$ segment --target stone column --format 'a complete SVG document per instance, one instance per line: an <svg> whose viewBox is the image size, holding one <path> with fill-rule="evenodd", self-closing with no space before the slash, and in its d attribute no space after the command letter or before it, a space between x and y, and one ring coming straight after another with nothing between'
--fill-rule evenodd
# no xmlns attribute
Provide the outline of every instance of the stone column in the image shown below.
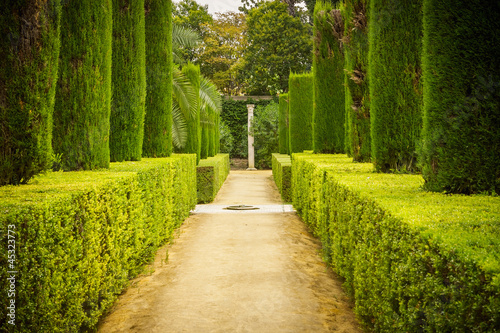
<svg viewBox="0 0 500 333"><path fill-rule="evenodd" d="M247 170L256 170L255 165L254 144L254 137L250 134L250 130L253 118L254 106L254 104L249 104L247 105L248 113L248 166Z"/></svg>

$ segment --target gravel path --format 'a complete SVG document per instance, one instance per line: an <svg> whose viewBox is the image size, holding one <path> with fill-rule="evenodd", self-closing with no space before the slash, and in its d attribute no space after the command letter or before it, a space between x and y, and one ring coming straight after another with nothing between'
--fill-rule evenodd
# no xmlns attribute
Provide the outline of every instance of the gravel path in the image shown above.
<svg viewBox="0 0 500 333"><path fill-rule="evenodd" d="M132 281L130 288L121 296L108 316L101 323L99 332L332 332L361 332L347 298L340 287L341 283L320 259L320 244L308 231L296 214L283 205L269 171L232 171L212 205L200 205L181 227L173 243L161 248L149 273ZM229 213L221 210L225 205L257 205L261 210Z"/></svg>

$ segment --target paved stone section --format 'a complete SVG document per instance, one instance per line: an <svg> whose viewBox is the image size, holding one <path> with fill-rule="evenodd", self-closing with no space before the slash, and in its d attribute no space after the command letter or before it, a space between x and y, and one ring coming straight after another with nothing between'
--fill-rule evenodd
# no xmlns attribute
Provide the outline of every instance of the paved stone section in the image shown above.
<svg viewBox="0 0 500 333"><path fill-rule="evenodd" d="M256 205L267 210L278 206L279 213L196 213L191 215L179 229L173 242L159 250L154 263L146 270L150 274L145 274L133 280L130 287L119 299L108 316L102 320L98 332L250 332L334 332L357 333L361 331L352 310L352 305L341 288L341 282L321 260L321 244L308 231L295 212L282 212L283 207L270 173L266 171L231 171L227 181L223 186L213 205L199 205L207 209L211 206L218 208L237 204Z"/></svg>
<svg viewBox="0 0 500 333"><path fill-rule="evenodd" d="M230 210L225 208L233 206L235 205L227 205L205 204L203 205L197 205L193 211L190 212L193 214L244 214L252 213L250 214L260 213L258 214L267 213L282 213L293 212L295 211L292 205L248 205L258 209L252 210Z"/></svg>

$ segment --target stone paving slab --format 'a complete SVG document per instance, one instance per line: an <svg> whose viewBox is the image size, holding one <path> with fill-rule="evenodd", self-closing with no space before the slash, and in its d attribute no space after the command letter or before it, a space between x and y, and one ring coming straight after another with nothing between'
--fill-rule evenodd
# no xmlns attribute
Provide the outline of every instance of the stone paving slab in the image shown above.
<svg viewBox="0 0 500 333"><path fill-rule="evenodd" d="M193 214L248 214L271 213L284 213L295 212L295 211L292 205L281 204L281 205L276 204L270 205L248 205L259 209L251 210L230 210L224 209L230 206L234 205L223 204L225 205L217 204L206 204L204 205L196 205L195 209L190 212Z"/></svg>

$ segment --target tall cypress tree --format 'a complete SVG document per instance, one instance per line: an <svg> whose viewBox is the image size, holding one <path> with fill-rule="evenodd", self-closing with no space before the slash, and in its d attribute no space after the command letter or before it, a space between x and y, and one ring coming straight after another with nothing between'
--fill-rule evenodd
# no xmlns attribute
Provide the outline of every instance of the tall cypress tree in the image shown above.
<svg viewBox="0 0 500 333"><path fill-rule="evenodd" d="M461 193L493 192L500 193L500 5L499 1L424 0L424 49L423 54L424 100L423 146L421 159L423 176L426 182L425 186L428 190Z"/></svg>
<svg viewBox="0 0 500 333"><path fill-rule="evenodd" d="M289 129L288 122L289 124L288 113L289 106L288 99L288 93L283 93L285 94L280 94L279 99L279 153L284 154L288 154L289 150L288 148L289 144L288 139Z"/></svg>
<svg viewBox="0 0 500 333"><path fill-rule="evenodd" d="M172 0L145 0L146 34L146 74L147 79L146 112L144 126L143 156L154 157L161 157L170 156L172 152L172 82L173 78L172 47Z"/></svg>
<svg viewBox="0 0 500 333"><path fill-rule="evenodd" d="M313 128L312 124L313 112L313 75L310 73L297 74L291 73L289 77L289 144L290 154L313 149Z"/></svg>
<svg viewBox="0 0 500 333"><path fill-rule="evenodd" d="M368 0L345 0L344 5L342 10L345 24L344 51L345 49L345 68L346 72L345 81L346 138L346 150L353 160L359 162L370 162L371 150L370 113L368 75L368 31L367 27L368 19Z"/></svg>
<svg viewBox="0 0 500 333"><path fill-rule="evenodd" d="M420 135L422 124L422 106L423 102L421 76L422 20L422 0L408 2L396 0L371 0L369 15L369 59L371 136L372 142L372 160L375 166L376 170L384 172L397 171L413 171L417 170L416 150Z"/></svg>
<svg viewBox="0 0 500 333"><path fill-rule="evenodd" d="M83 170L109 167L110 158L109 149L109 142L111 91L112 37L112 5L111 0L81 0L65 2L62 9L61 28L61 47L59 69L59 78L56 91L56 97L54 113L54 127L53 144L54 152L62 155L62 167L66 170Z"/></svg>
<svg viewBox="0 0 500 333"><path fill-rule="evenodd" d="M343 153L345 146L345 103L344 80L344 59L342 38L344 33L344 24L339 10L335 9L329 2L318 1L315 6L314 17L313 62L314 88L314 111L313 115L314 153Z"/></svg>
<svg viewBox="0 0 500 333"><path fill-rule="evenodd" d="M111 161L140 160L142 155L142 150L144 131L144 123L146 88L145 49L145 31L144 0L113 0L113 35L112 66L112 91L113 95L111 108L110 131L110 155Z"/></svg>
<svg viewBox="0 0 500 333"><path fill-rule="evenodd" d="M200 112L200 100L199 96L200 82L200 66L189 63L184 65L182 69L183 74L187 77L193 87L194 93L195 98L193 108L196 112L191 112L187 120L187 140L185 146L182 151L186 153L193 153L197 154L197 165L199 161L201 154L201 135Z"/></svg>
<svg viewBox="0 0 500 333"><path fill-rule="evenodd" d="M60 45L60 1L30 1L3 1L0 5L0 148L0 185L26 183L36 174L50 167L52 152L52 122Z"/></svg>

